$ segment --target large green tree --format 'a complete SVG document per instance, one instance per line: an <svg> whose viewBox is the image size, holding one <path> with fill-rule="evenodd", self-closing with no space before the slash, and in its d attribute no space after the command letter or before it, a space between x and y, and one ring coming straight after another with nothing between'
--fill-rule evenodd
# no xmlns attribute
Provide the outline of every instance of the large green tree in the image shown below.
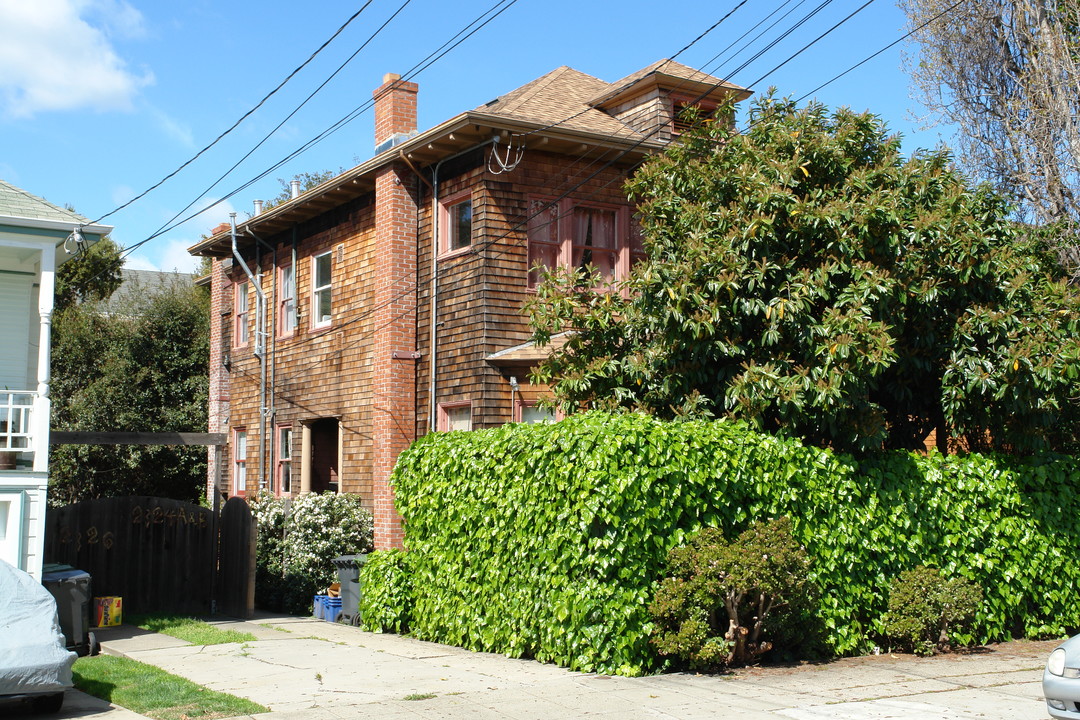
<svg viewBox="0 0 1080 720"><path fill-rule="evenodd" d="M109 303L88 302L71 305L58 313L54 322L52 368L52 428L59 430L153 432L205 430L207 420L209 337L209 304L206 289L178 281L159 288L125 294L125 301ZM197 502L203 491L206 474L206 453L201 447L71 445L54 447L51 457L50 501L61 504L91 498L145 494Z"/></svg>
<svg viewBox="0 0 1080 720"><path fill-rule="evenodd" d="M702 414L742 418L765 430L787 432L818 444L859 452L885 447L918 448L930 431L962 440L968 448L1025 451L1069 444L1076 411L1080 302L1046 249L1017 231L1002 197L986 187L970 188L943 151L901 157L899 143L876 116L763 97L754 103L746 132L707 123L644 165L627 187L637 201L648 257L620 289L597 292L594 280L569 271L549 272L528 309L538 343L568 329L576 332L539 367L533 379L553 385L554 399L567 411L584 406L633 408L667 416Z"/></svg>
<svg viewBox="0 0 1080 720"><path fill-rule="evenodd" d="M88 247L59 267L56 274L55 308L59 311L80 302L107 300L121 284L123 261L120 248L109 236Z"/></svg>

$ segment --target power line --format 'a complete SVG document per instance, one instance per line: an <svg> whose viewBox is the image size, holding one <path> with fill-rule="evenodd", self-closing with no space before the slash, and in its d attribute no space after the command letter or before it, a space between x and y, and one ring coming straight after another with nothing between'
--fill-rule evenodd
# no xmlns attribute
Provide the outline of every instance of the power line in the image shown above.
<svg viewBox="0 0 1080 720"><path fill-rule="evenodd" d="M611 167L616 162L641 144L646 139L642 139L630 148L621 152L614 158L604 164L601 168L584 179L576 183L554 200L546 204L537 212L527 215L513 226L492 239L477 245L473 251L478 255L492 245L506 238L512 233L521 229L532 219L540 215L599 175L602 171ZM913 34L939 19L963 2L964 0L959 1L921 25L888 45L828 80L800 99L816 92L881 54ZM418 289L414 280L405 288L394 296L373 307L364 310L336 325L339 329L365 319L378 310L403 298ZM779 67L793 59L829 34L868 5L868 2L785 60ZM498 257L512 249L520 246L522 241L518 240L510 246L501 249L495 255L487 256L488 260ZM343 351L363 341L368 335L363 334L338 350ZM602 185L603 188L615 181L614 177ZM478 269L471 269L470 273L475 277ZM454 268L465 268L465 264L457 264ZM713 89L719 88L721 84L714 84ZM313 359L311 365L320 361ZM708 91L698 98L699 100L706 95ZM438 238L432 238L432 242L437 242ZM403 277L398 280L408 280ZM586 167L591 167L591 163Z"/></svg>
<svg viewBox="0 0 1080 720"><path fill-rule="evenodd" d="M95 224L132 204L160 186L183 170L234 130L247 118L257 110L279 91L299 72L305 67L351 24L374 0L368 0L360 9L351 16L325 41L312 54L254 106L246 112L228 128L220 134L211 142L200 150L193 156L159 181L133 198L95 220Z"/></svg>
<svg viewBox="0 0 1080 720"><path fill-rule="evenodd" d="M248 188L322 140L336 132L359 116L373 105L373 101L369 100L348 113L336 122L264 171L228 193L213 203L161 229L144 239L124 249L124 255L129 254L136 249ZM403 76L402 80L408 80L428 68L519 1L517 0L498 0L493 6L469 23L449 40L414 66Z"/></svg>
<svg viewBox="0 0 1080 720"><path fill-rule="evenodd" d="M412 0L405 0L391 16L373 33L342 63L297 106L260 140L227 170L222 174L197 196L155 231L152 237L164 231L174 221L210 192L217 184L221 182L248 158L294 116L329 83L401 13L409 4Z"/></svg>

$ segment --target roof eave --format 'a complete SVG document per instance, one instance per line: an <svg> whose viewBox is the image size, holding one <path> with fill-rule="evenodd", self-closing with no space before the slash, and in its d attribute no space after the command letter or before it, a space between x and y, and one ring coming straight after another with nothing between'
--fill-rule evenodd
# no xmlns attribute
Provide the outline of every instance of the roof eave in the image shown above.
<svg viewBox="0 0 1080 720"><path fill-rule="evenodd" d="M83 235L90 234L104 236L113 231L113 226L102 225L87 223L81 223L74 220L70 221L51 220L5 215L0 215L0 225L7 225L35 229L53 230L70 232L78 228Z"/></svg>
<svg viewBox="0 0 1080 720"><path fill-rule="evenodd" d="M747 99L753 94L752 90L721 80L720 84L688 79L680 76L654 71L632 83L614 89L596 98L588 103L593 107L608 107L616 105L631 97L641 94L642 88L655 86L664 87L670 90L704 98L712 97L719 102L734 94L737 103Z"/></svg>
<svg viewBox="0 0 1080 720"><path fill-rule="evenodd" d="M623 138L607 134L543 124L538 122L492 114L470 111L457 116L375 156L361 164L258 215L237 223L238 244L251 245L254 238L239 239L251 231L264 237L282 232L290 226L320 214L349 200L374 190L374 172L403 157L418 167L429 166L440 160L489 142L496 136L507 138L531 133L524 142L525 149L566 149L580 155L588 151L607 153L614 150L624 151L625 155L616 159L620 164L635 165L644 157L664 148L661 142L630 136ZM225 257L231 255L231 230L214 235L188 248L190 255Z"/></svg>

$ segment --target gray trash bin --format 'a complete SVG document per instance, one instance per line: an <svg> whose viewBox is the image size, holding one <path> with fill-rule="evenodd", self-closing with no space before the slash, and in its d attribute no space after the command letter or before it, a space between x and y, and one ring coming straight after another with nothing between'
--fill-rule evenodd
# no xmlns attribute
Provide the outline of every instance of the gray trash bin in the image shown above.
<svg viewBox="0 0 1080 720"><path fill-rule="evenodd" d="M91 604L92 599L91 584L91 576L86 572L67 565L50 564L43 567L42 584L53 596L56 602L59 622L66 641L67 648L76 652L79 656L96 655L98 651L98 644L94 635L90 630Z"/></svg>
<svg viewBox="0 0 1080 720"><path fill-rule="evenodd" d="M367 560L367 554L356 554L339 556L332 561L337 569L340 586L341 606L341 613L340 620L355 626L359 624L358 608L360 599L359 569Z"/></svg>

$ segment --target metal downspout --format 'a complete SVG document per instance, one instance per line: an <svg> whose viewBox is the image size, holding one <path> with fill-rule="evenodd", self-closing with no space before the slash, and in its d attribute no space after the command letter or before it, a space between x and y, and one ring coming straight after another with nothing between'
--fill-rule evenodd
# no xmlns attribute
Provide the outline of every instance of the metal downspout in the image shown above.
<svg viewBox="0 0 1080 720"><path fill-rule="evenodd" d="M443 163L479 149L495 141L495 137L460 152L442 159L434 167L432 171L432 252L431 259L432 263L430 301L430 342L429 365L430 376L429 387L429 431L433 432L437 430L436 403L436 361L438 290L439 218L438 173Z"/></svg>
<svg viewBox="0 0 1080 720"><path fill-rule="evenodd" d="M260 488L265 487L265 432L266 428L265 407L266 381L265 333L264 322L266 297L261 285L244 260L238 249L236 227L236 213L230 213L231 240L233 257L240 265L249 281L256 291L257 296L256 319L255 355L260 359L260 388L259 433L260 446L259 463L259 478Z"/></svg>

